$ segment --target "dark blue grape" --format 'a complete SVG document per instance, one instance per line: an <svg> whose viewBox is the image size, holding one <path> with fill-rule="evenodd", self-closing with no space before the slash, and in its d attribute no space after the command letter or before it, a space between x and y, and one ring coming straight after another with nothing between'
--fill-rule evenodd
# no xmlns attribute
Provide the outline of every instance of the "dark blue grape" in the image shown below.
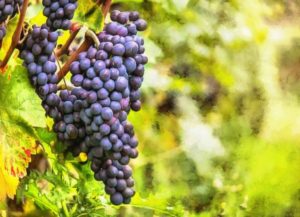
<svg viewBox="0 0 300 217"><path fill-rule="evenodd" d="M82 87L86 89L91 89L92 87L92 81L90 79L86 78L83 80Z"/></svg>
<svg viewBox="0 0 300 217"><path fill-rule="evenodd" d="M114 90L115 86L115 82L114 81L110 79L111 80L106 81L104 84L104 88L110 92L112 92Z"/></svg>
<svg viewBox="0 0 300 217"><path fill-rule="evenodd" d="M108 135L110 133L110 129L109 125L105 124L102 124L99 129L101 134L104 135Z"/></svg>
<svg viewBox="0 0 300 217"><path fill-rule="evenodd" d="M100 143L102 148L107 151L111 149L112 147L112 145L110 141L107 137L104 137L101 141Z"/></svg>
<svg viewBox="0 0 300 217"><path fill-rule="evenodd" d="M108 178L106 183L108 183L106 184L110 187L116 187L117 185L117 179L115 178Z"/></svg>
<svg viewBox="0 0 300 217"><path fill-rule="evenodd" d="M98 99L102 100L107 98L109 94L109 93L106 89L102 88L97 92Z"/></svg>
<svg viewBox="0 0 300 217"><path fill-rule="evenodd" d="M98 125L101 125L103 122L103 120L101 116L99 115L97 116L95 116L93 121Z"/></svg>
<svg viewBox="0 0 300 217"><path fill-rule="evenodd" d="M46 84L48 80L48 78L47 74L43 73L40 73L37 77L37 81L38 85L42 85L41 86Z"/></svg>
<svg viewBox="0 0 300 217"><path fill-rule="evenodd" d="M122 91L128 86L128 82L127 79L124 78L124 77L120 77L116 80L115 85L116 90L121 91Z"/></svg>
<svg viewBox="0 0 300 217"><path fill-rule="evenodd" d="M112 55L121 56L123 56L125 52L125 48L124 45L120 44L117 44L113 46L112 51ZM126 44L125 45L126 47Z"/></svg>
<svg viewBox="0 0 300 217"><path fill-rule="evenodd" d="M101 79L101 80L106 81L108 81L110 78L110 70L108 69L105 69L101 70L99 75Z"/></svg>
<svg viewBox="0 0 300 217"><path fill-rule="evenodd" d="M137 43L133 41L128 41L130 42L126 42L125 45L126 52L125 52L127 56L129 56L133 57L138 53L139 49L139 47Z"/></svg>
<svg viewBox="0 0 300 217"><path fill-rule="evenodd" d="M113 56L111 60L112 66L117 68L121 67L123 63L123 59L121 57L117 56Z"/></svg>
<svg viewBox="0 0 300 217"><path fill-rule="evenodd" d="M115 22L113 22L109 23L107 26L106 24L105 31L107 31L109 34L114 35L116 34L119 26L119 24Z"/></svg>
<svg viewBox="0 0 300 217"><path fill-rule="evenodd" d="M124 64L128 72L129 73L133 73L131 72L135 71L136 67L136 64L135 59L131 58L133 57L129 57L125 59Z"/></svg>
<svg viewBox="0 0 300 217"><path fill-rule="evenodd" d="M104 120L110 120L112 118L113 114L113 113L111 109L111 108L106 107L102 109L101 115Z"/></svg>
<svg viewBox="0 0 300 217"><path fill-rule="evenodd" d="M98 90L103 87L103 83L101 79L99 77L95 77L92 81L92 87L94 90Z"/></svg>
<svg viewBox="0 0 300 217"><path fill-rule="evenodd" d="M98 73L105 69L106 67L106 65L104 61L99 60L95 62L94 65L94 69L96 73Z"/></svg>
<svg viewBox="0 0 300 217"><path fill-rule="evenodd" d="M124 200L122 194L117 192L115 193L112 195L111 195L110 199L113 204L115 205L119 205L124 202L122 201Z"/></svg>
<svg viewBox="0 0 300 217"><path fill-rule="evenodd" d="M121 12L117 10L113 10L110 15L111 20L113 21L117 21L117 18L120 13Z"/></svg>
<svg viewBox="0 0 300 217"><path fill-rule="evenodd" d="M119 102L115 101L112 101L110 106L113 112L119 112L121 110L121 106Z"/></svg>
<svg viewBox="0 0 300 217"><path fill-rule="evenodd" d="M76 74L78 75L73 76L71 80L74 85L78 87L82 86L82 81L83 83L84 77L80 74Z"/></svg>
<svg viewBox="0 0 300 217"><path fill-rule="evenodd" d="M96 55L96 59L99 60L105 60L109 57L108 56L107 52L106 52L102 50L101 50L97 52Z"/></svg>
<svg viewBox="0 0 300 217"><path fill-rule="evenodd" d="M87 102L91 104L96 102L97 100L97 94L95 92L91 91L87 96Z"/></svg>
<svg viewBox="0 0 300 217"><path fill-rule="evenodd" d="M73 110L73 103L70 101L65 101L63 104L63 112L66 114L71 113Z"/></svg>
<svg viewBox="0 0 300 217"><path fill-rule="evenodd" d="M133 11L129 13L129 20L131 21L135 21L139 19L139 13L137 11Z"/></svg>
<svg viewBox="0 0 300 217"><path fill-rule="evenodd" d="M82 70L86 70L90 68L91 64L90 60L88 59L84 59L80 60L79 64L80 62L80 69Z"/></svg>
<svg viewBox="0 0 300 217"><path fill-rule="evenodd" d="M93 79L96 75L96 74L93 68L89 68L86 73L86 76L91 79Z"/></svg>
<svg viewBox="0 0 300 217"><path fill-rule="evenodd" d="M142 19L139 19L133 23L136 25L138 31L142 31L146 30L147 26L147 25L146 21Z"/></svg>
<svg viewBox="0 0 300 217"><path fill-rule="evenodd" d="M95 103L91 105L91 111L93 115L97 115L101 113L102 107L99 103Z"/></svg>

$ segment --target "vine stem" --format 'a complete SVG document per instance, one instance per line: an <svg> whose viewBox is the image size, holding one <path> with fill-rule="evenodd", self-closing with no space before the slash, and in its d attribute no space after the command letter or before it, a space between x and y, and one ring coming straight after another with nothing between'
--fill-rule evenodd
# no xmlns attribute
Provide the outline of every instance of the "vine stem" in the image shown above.
<svg viewBox="0 0 300 217"><path fill-rule="evenodd" d="M17 26L16 30L14 33L13 38L12 36L12 41L10 45L9 49L6 54L3 60L3 61L0 62L0 69L3 70L5 69L8 62L14 50L18 44L20 40L21 32L22 34L22 29L25 18L25 17L29 2L29 0L24 0Z"/></svg>
<svg viewBox="0 0 300 217"><path fill-rule="evenodd" d="M106 0L103 5L102 7L102 11L104 19L104 21L108 13L112 3L112 0Z"/></svg>
<svg viewBox="0 0 300 217"><path fill-rule="evenodd" d="M67 41L65 43L61 48L56 51L56 57L58 58L64 54L68 53L68 50L71 44L76 37L79 32L81 29L81 25L77 23L73 23L71 27L71 34Z"/></svg>
<svg viewBox="0 0 300 217"><path fill-rule="evenodd" d="M69 57L67 61L60 70L57 75L58 77L58 81L61 81L65 76L68 73L71 63L75 61L80 53L87 50L93 43L93 40L89 37L85 37L85 39L78 49Z"/></svg>

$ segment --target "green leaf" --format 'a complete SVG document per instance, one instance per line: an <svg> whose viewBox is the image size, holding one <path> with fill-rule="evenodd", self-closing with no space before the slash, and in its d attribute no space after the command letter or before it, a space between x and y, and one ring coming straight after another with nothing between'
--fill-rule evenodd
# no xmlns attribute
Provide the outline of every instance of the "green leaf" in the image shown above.
<svg viewBox="0 0 300 217"><path fill-rule="evenodd" d="M1 89L0 94L0 99L1 103L0 108L0 112L5 111L9 114L22 119L27 122L30 126L39 127L46 127L45 113L41 105L41 101L30 84L27 76L27 72L25 68L21 66L19 62L11 60L10 65L5 75L0 76L0 85Z"/></svg>
<svg viewBox="0 0 300 217"><path fill-rule="evenodd" d="M49 132L47 129L43 128L37 128L35 129L39 140L46 143L46 144L50 144L51 142L55 141L56 137L56 134L53 132Z"/></svg>
<svg viewBox="0 0 300 217"><path fill-rule="evenodd" d="M40 105L40 101L29 83L25 69L12 59L9 67L5 75L0 76L0 85L1 89L0 94L0 99L1 103L0 110L0 169L1 179L0 181L2 189L0 193L0 198L5 197L5 194L12 198L15 193L18 182L18 178L26 176L26 169L31 159L31 154L35 153L36 139L34 128L31 126L46 126L45 122L44 113Z"/></svg>
<svg viewBox="0 0 300 217"><path fill-rule="evenodd" d="M101 10L101 7L97 5L94 1L90 0L86 0L84 1L78 1L78 7L76 11L75 16L73 20L78 22L84 24L91 29L96 30L94 31L98 32L102 29L103 23L102 24L103 18Z"/></svg>

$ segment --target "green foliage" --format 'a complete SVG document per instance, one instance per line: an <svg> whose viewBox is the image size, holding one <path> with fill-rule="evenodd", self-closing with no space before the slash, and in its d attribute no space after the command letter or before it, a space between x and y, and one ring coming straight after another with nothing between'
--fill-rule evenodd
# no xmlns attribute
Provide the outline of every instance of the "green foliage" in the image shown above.
<svg viewBox="0 0 300 217"><path fill-rule="evenodd" d="M40 107L40 103L38 98L30 86L24 69L20 66L15 65L9 68L6 75L1 75L0 80L1 91L0 96L1 103L0 110L0 127L1 163L10 174L17 177L23 177L26 173L26 169L30 159L30 155L34 154L35 140L35 133L33 127L37 126L42 127L46 127L43 110ZM36 118L32 116L32 113L36 114Z"/></svg>
<svg viewBox="0 0 300 217"><path fill-rule="evenodd" d="M42 146L43 154L49 164L49 169L45 172L31 170L29 175L22 180L17 195L20 200L26 199L25 208L33 204L35 208L24 211L32 215L38 213L42 216L196 216L204 217L215 216L300 216L299 185L300 154L299 150L300 114L298 65L300 32L298 26L297 13L300 9L298 4L288 1L248 1L236 0L232 1L176 0L115 0L112 7L124 10L138 10L149 23L149 27L144 35L146 51L149 58L143 88L143 106L140 112L130 114L130 120L133 124L139 140L140 157L133 162L137 194L130 205L112 206L104 192L102 184L95 181L87 163L82 159L63 154L65 147L57 143L55 136L45 125L50 122L45 119L39 100L27 81L26 73L17 58L12 60L7 75L0 77L0 98L1 102L0 115L0 136L13 134L24 144L29 145L23 137L30 140L38 139ZM82 22L97 31L101 30L103 20L101 12L92 0L84 1L79 0L79 9L74 20ZM39 21L40 15L30 14L30 22ZM36 13L40 8L36 4L29 13ZM10 27L11 34L15 20ZM15 144L11 140L6 144Z"/></svg>
<svg viewBox="0 0 300 217"><path fill-rule="evenodd" d="M103 16L99 7L94 0L87 0L85 1L78 1L78 8L75 15L74 21L78 21L83 24L84 24L89 28L95 30L96 32L100 32L102 28L102 24Z"/></svg>

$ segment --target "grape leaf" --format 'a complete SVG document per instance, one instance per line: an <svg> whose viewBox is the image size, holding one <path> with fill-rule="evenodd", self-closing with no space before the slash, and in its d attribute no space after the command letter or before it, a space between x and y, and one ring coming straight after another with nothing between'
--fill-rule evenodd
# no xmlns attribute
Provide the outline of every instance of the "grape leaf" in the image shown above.
<svg viewBox="0 0 300 217"><path fill-rule="evenodd" d="M36 138L33 126L46 127L44 112L41 107L40 102L33 89L29 84L26 70L21 66L16 61L12 60L6 74L1 76L0 77L0 85L1 89L0 94L0 99L1 103L0 108L0 200L5 198L6 196L13 197L17 188L20 177L24 177L26 174L26 169L31 159L31 154L35 154Z"/></svg>
<svg viewBox="0 0 300 217"><path fill-rule="evenodd" d="M27 72L25 68L21 66L20 61L16 61L16 59L12 59L9 63L9 66L7 70L5 75L0 76L0 85L1 89L0 94L0 111L7 111L15 116L20 117L26 121L30 126L46 128L46 124L45 113L41 105L41 101L30 84L27 76Z"/></svg>
<svg viewBox="0 0 300 217"><path fill-rule="evenodd" d="M77 21L80 23L84 24L86 23L88 27L96 31L97 32L101 31L103 18L101 10L101 7L94 2L96 1L90 0L86 0L84 1L78 1L78 7L75 14L73 21Z"/></svg>

